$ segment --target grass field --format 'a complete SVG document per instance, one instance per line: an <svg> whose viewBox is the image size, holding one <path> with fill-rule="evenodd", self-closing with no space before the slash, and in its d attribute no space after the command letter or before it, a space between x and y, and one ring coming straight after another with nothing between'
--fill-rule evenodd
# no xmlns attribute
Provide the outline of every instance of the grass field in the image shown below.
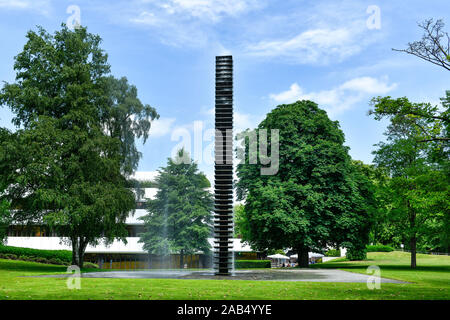
<svg viewBox="0 0 450 320"><path fill-rule="evenodd" d="M227 280L187 280L165 279L98 279L82 278L80 290L67 290L65 278L36 278L24 277L46 274L65 273L65 267L11 260L0 260L0 299L139 299L344 299L450 299L450 256L418 255L418 268L414 270L409 269L409 254L401 252L390 252L388 253L369 253L366 261L351 262L340 259L322 264L313 265L314 268L338 268L347 271L365 273L368 265L378 265L381 269L381 276L410 282L406 284L381 284L380 290L369 290L365 283L288 282Z"/></svg>

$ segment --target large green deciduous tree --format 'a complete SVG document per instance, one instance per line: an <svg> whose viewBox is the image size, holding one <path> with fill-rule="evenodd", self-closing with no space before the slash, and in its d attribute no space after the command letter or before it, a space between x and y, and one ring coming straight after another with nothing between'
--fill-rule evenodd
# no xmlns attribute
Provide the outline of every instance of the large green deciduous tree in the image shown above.
<svg viewBox="0 0 450 320"><path fill-rule="evenodd" d="M370 182L371 187L373 191L373 213L371 229L369 236L369 242L377 244L393 245L399 247L402 242L403 237L396 229L390 220L389 214L391 206L390 197L392 192L389 186L390 179L389 172L385 168L370 164L364 164L363 162L354 160L353 163L358 169Z"/></svg>
<svg viewBox="0 0 450 320"><path fill-rule="evenodd" d="M438 136L442 136L446 125L438 119L431 123L429 118L422 117L412 114L397 114L389 115L390 123L386 131L387 141L378 143L377 148L373 153L375 154L374 162L379 166L387 169L391 178L388 183L390 208L389 209L389 221L396 226L396 230L409 240L409 248L411 252L411 267L416 268L416 254L418 238L431 231L430 224L448 223L448 214L450 190L447 171L448 165L448 158L436 157L436 150L440 150L440 154L447 152L448 146L445 141L428 140L424 142L423 133L431 129ZM373 99L374 107L373 113L378 120L386 109L407 109L415 106L405 98L395 99L388 98Z"/></svg>
<svg viewBox="0 0 450 320"><path fill-rule="evenodd" d="M389 117L392 123L408 120L409 124L415 126L418 130L415 139L426 144L429 149L428 156L430 162L439 163L441 173L449 182L450 172L450 135L450 91L447 89L445 98L441 98L442 108L426 103L417 104L411 103L405 98L395 100L388 97L374 99L375 108L374 113L376 118ZM445 24L442 19L427 19L418 25L423 31L422 39L408 43L408 47L402 50L394 49L393 50L408 53L450 71L450 38L448 33L444 31ZM418 235L418 245L425 250L441 250L449 252L450 248L450 219L448 213L441 219L427 219L426 223L428 231Z"/></svg>
<svg viewBox="0 0 450 320"><path fill-rule="evenodd" d="M245 206L242 204L238 204L236 205L235 205L233 210L234 232L234 237L239 238L246 238L246 234L249 230L248 221L245 216Z"/></svg>
<svg viewBox="0 0 450 320"><path fill-rule="evenodd" d="M248 228L243 235L245 240L261 251L275 249L292 248L298 252L300 266L308 267L308 250L322 250L327 246L343 245L349 248L350 256L354 259L364 258L370 223L370 210L368 201L372 196L368 181L351 162L347 147L344 146L344 136L337 121L331 121L324 110L320 109L315 102L307 101L299 101L292 104L279 106L272 110L259 125L257 130L264 129L279 129L279 172L274 175L260 175L261 165L246 163L238 165L237 174L239 179L237 183L238 198L245 201L244 213ZM250 152L247 147L245 152L247 160ZM270 154L270 144L266 154Z"/></svg>
<svg viewBox="0 0 450 320"><path fill-rule="evenodd" d="M446 97L441 99L443 108L440 108L429 103L415 103L411 102L405 97L394 99L389 96L385 97L376 97L371 100L372 110L369 110L369 114L374 116L376 120L387 118L393 123L400 122L408 122L409 125L416 127L417 131L414 137L418 142L427 143L434 142L436 147L448 145L450 141L450 111L449 107L450 95L450 91L446 91Z"/></svg>
<svg viewBox="0 0 450 320"><path fill-rule="evenodd" d="M198 171L197 164L191 160L186 161L189 156L182 148L175 159L168 158L167 166L160 169L159 174L155 181L158 187L156 198L148 201L148 215L141 218L144 222L145 232L140 235L140 242L144 243L144 249L153 254L162 255L167 255L174 251L180 253L180 268L184 268L184 254L192 254L198 251L209 252L210 246L207 239L211 234L211 219L213 207L213 200L212 195L208 190L210 183L204 174Z"/></svg>
<svg viewBox="0 0 450 320"><path fill-rule="evenodd" d="M11 213L9 209L10 205L9 201L6 199L0 199L0 245L4 242L7 237L8 229L12 221L11 218ZM0 172L4 172L5 168L7 170L5 166L6 155L5 151L7 152L3 147L3 145L7 145L11 142L12 136L8 129L0 128ZM1 178L0 181L0 194L4 193L7 186Z"/></svg>
<svg viewBox="0 0 450 320"><path fill-rule="evenodd" d="M16 82L11 84L6 83L0 92L0 103L8 106L15 115L13 122L19 129L1 142L1 185L6 189L1 197L9 200L14 211L14 220L23 223L48 225L72 245L73 262L82 268L85 249L88 244L97 245L101 239L108 243L118 238L124 241L127 235L125 220L134 207L134 195L126 178L135 169L139 156L135 151L134 137L147 136L151 120L158 116L152 107L142 105L137 97L136 88L129 85L126 80L114 80L109 76L110 69L106 54L100 47L101 37L87 32L86 28L81 27L72 31L64 26L52 35L40 27L37 32L29 31L24 49L15 58Z"/></svg>
<svg viewBox="0 0 450 320"><path fill-rule="evenodd" d="M12 221L11 217L11 213L9 209L9 204L10 203L5 200L1 200L0 203L0 245L3 243L7 236L9 226Z"/></svg>

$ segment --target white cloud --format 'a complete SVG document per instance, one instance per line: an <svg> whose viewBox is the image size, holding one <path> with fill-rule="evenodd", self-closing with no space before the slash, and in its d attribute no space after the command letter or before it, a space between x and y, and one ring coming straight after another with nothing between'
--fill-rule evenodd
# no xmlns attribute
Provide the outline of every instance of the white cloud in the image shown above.
<svg viewBox="0 0 450 320"><path fill-rule="evenodd" d="M246 49L247 54L252 56L272 58L282 58L294 63L327 64L331 62L339 62L358 53L364 48L365 44L361 36L363 29L350 26L352 27L344 27L336 29L326 28L309 29L293 37L279 40L264 40L254 44L249 44Z"/></svg>
<svg viewBox="0 0 450 320"><path fill-rule="evenodd" d="M366 61L366 65L355 66L345 72L346 76L353 77L359 76L365 74L380 74L396 72L402 72L402 70L409 70L420 67L423 62L419 59L409 59L402 56L400 54L396 55L389 55L388 57L378 61Z"/></svg>
<svg viewBox="0 0 450 320"><path fill-rule="evenodd" d="M159 22L160 24L160 19L156 17L154 13L143 11L136 17L131 18L130 21L134 23L148 25L153 26L157 26Z"/></svg>
<svg viewBox="0 0 450 320"><path fill-rule="evenodd" d="M232 50L225 47L220 43L218 43L217 46L217 48L215 48L215 52L216 51L218 55L232 55Z"/></svg>
<svg viewBox="0 0 450 320"><path fill-rule="evenodd" d="M163 0L137 0L120 9L120 16L117 16L118 21L126 20L136 26L141 26L152 30L152 36L157 36L163 43L174 46L184 46L188 45L194 47L204 46L211 39L215 38L214 27L220 22L227 18L234 18L262 6L261 2L256 0ZM226 53L230 51L227 49L223 48ZM113 15L119 15L114 12Z"/></svg>
<svg viewBox="0 0 450 320"><path fill-rule="evenodd" d="M173 127L174 121L175 123L175 118L159 118L161 119L154 120L152 123L149 136L152 137L161 137L166 135L170 133Z"/></svg>
<svg viewBox="0 0 450 320"><path fill-rule="evenodd" d="M47 15L49 14L50 8L50 1L46 0L34 0L36 1L28 0L0 0L0 8L2 9L19 10L33 10L40 14Z"/></svg>
<svg viewBox="0 0 450 320"><path fill-rule="evenodd" d="M284 57L293 59L305 63L315 63L326 62L331 57L341 60L360 51L361 48L354 39L354 35L349 29L342 28L334 30L326 29L314 29L305 31L292 38L270 41L260 41L259 43L248 46L247 51L252 55L266 57Z"/></svg>
<svg viewBox="0 0 450 320"><path fill-rule="evenodd" d="M302 96L302 90L298 84L297 83L293 83L288 90L281 92L277 94L271 94L269 95L270 99L271 99L278 103L286 103L293 102L300 99L298 98Z"/></svg>
<svg viewBox="0 0 450 320"><path fill-rule="evenodd" d="M237 133L249 128L249 129L253 129L257 127L262 120L264 119L265 115L263 114L258 116L254 114L243 113L236 111L234 113L234 124L235 130L233 130Z"/></svg>
<svg viewBox="0 0 450 320"><path fill-rule="evenodd" d="M278 104L287 103L292 103L299 100L310 100L315 102L326 109L330 116L333 116L354 107L354 105L362 101L371 95L383 95L393 90L398 86L394 83L389 85L387 78L382 79L378 79L370 77L361 77L349 80L338 86L329 90L325 90L314 92L305 92L297 83L293 83L288 90L275 94L270 94L269 96L271 100Z"/></svg>
<svg viewBox="0 0 450 320"><path fill-rule="evenodd" d="M392 90L396 88L396 84L389 85L384 81L380 81L375 78L369 77L360 77L348 81L341 85L340 88L342 90L348 90L357 91L369 94L385 94Z"/></svg>
<svg viewBox="0 0 450 320"><path fill-rule="evenodd" d="M3 8L4 8L25 9L30 7L31 3L29 1L11 0L0 0L0 7Z"/></svg>
<svg viewBox="0 0 450 320"><path fill-rule="evenodd" d="M235 16L259 6L258 1L254 0L171 0L167 1L146 1L151 2L164 9L169 15L176 15L178 14L212 22L218 22L225 16Z"/></svg>
<svg viewBox="0 0 450 320"><path fill-rule="evenodd" d="M243 45L243 50L248 56L297 64L305 64L324 65L341 62L360 53L371 44L381 39L386 35L387 29L373 31L368 29L366 23L368 16L366 12L367 5L357 1L347 0L349 1L312 1L306 5L292 5L291 10L287 10L280 14L269 14L264 17L263 21L257 20L257 28L251 28L252 21L249 26L250 31L246 33L246 40Z"/></svg>

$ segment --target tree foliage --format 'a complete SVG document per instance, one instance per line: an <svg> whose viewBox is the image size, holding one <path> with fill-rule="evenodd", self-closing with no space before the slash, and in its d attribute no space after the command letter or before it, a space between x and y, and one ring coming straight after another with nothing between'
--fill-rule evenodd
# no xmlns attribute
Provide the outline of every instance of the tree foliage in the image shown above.
<svg viewBox="0 0 450 320"><path fill-rule="evenodd" d="M210 246L207 239L211 234L211 219L213 207L213 200L212 195L208 190L210 183L204 174L198 171L198 165L192 160L186 161L189 156L182 148L175 159L169 158L166 167L161 168L155 181L158 187L156 198L148 201L148 215L141 218L144 222L145 232L140 235L140 240L143 244L144 249L153 254L162 255L167 255L174 252L180 253L180 267L183 267L183 254L192 254L198 251L209 252Z"/></svg>
<svg viewBox="0 0 450 320"><path fill-rule="evenodd" d="M47 224L73 246L73 263L82 266L84 253L88 244L96 245L102 239L108 243L117 238L124 240L127 235L124 221L134 207L134 196L125 177L135 169L138 158L135 153L134 136L146 137L150 120L157 116L154 110L141 104L136 95L136 89L124 80L114 81L109 75L110 68L106 54L100 47L101 38L88 32L83 26L72 31L63 25L62 29L51 35L42 28L27 33L28 40L23 49L15 58L16 81L12 84L6 83L0 93L0 103L8 106L15 115L12 122L20 128L15 132L3 135L0 148L1 166L0 184L6 190L1 197L9 200L14 211L14 220L21 223L36 224ZM121 88L110 89L119 83ZM126 117L134 119L129 122Z"/></svg>
<svg viewBox="0 0 450 320"><path fill-rule="evenodd" d="M405 97L393 99L390 96L373 98L371 102L373 109L369 111L369 115L374 115L375 120L380 120L386 117L393 123L402 123L406 122L411 126L415 127L417 132L413 137L419 142L437 142L434 147L440 147L447 146L450 139L449 133L450 123L449 98L450 92L446 92L446 98L442 99L444 109L440 110L438 106L434 106L429 103L412 103Z"/></svg>
<svg viewBox="0 0 450 320"><path fill-rule="evenodd" d="M320 109L313 101L299 101L289 105L281 105L270 112L256 129L280 129L279 172L272 176L260 175L260 165L240 164L237 170L238 180L237 184L239 200L245 200L244 216L248 223L248 233L243 234L245 240L249 241L252 246L260 250L292 248L298 252L300 265L307 266L309 249L320 251L329 246L343 245L354 251L364 251L370 226L370 211L368 199L372 197L369 182L351 162L347 147L344 146L344 136L337 121L330 121L325 111ZM249 151L246 147L246 159L249 155Z"/></svg>
<svg viewBox="0 0 450 320"><path fill-rule="evenodd" d="M449 143L450 121L450 91L446 91L446 96L441 99L442 107L434 106L429 103L412 103L406 98L377 97L372 100L373 110L369 111L378 120L385 117L389 119L391 123L386 135L391 138L387 144L378 144L379 148L376 152L379 164L388 168L392 178L384 190L389 190L390 206L386 208L388 218L386 223L379 223L391 229L395 228L399 237L392 243L397 244L400 238L407 239L413 253L411 259L411 266L415 267L415 255L416 247L422 250L450 251L450 237L448 201L448 183L450 175L450 147ZM407 50L395 50L411 54L450 71L450 37L444 30L444 21L428 19L418 25L424 32L422 39L408 44Z"/></svg>
<svg viewBox="0 0 450 320"><path fill-rule="evenodd" d="M396 229L390 220L389 211L390 213L391 204L390 200L391 192L389 185L390 181L389 171L385 168L370 164L365 164L360 161L353 161L353 163L370 182L373 192L373 203L372 207L373 211L373 217L369 237L369 242L379 244L392 244L399 247L404 238Z"/></svg>
<svg viewBox="0 0 450 320"><path fill-rule="evenodd" d="M395 114L390 116L391 121L386 132L387 141L378 143L377 148L374 152L375 156L374 161L378 166L388 170L390 177L388 184L390 205L389 212L389 221L396 226L396 230L409 241L408 245L411 251L411 267L416 268L416 253L418 237L428 232L428 223L435 223L445 221L449 211L449 193L448 176L444 168L449 166L444 164L449 159L441 159L437 162L434 153L437 141L423 141L423 128L432 128L438 135L443 129L443 124L439 121L430 123L430 118ZM393 105L397 108L406 109L413 105L405 98L393 100L388 97L376 100L381 104L380 108L376 103L373 113L379 119L384 107ZM445 150L445 147L440 146L441 150Z"/></svg>
<svg viewBox="0 0 450 320"><path fill-rule="evenodd" d="M9 209L9 204L6 200L2 199L4 200L0 200L0 245L3 244L3 243L7 236L8 229L12 221L11 217L11 213Z"/></svg>
<svg viewBox="0 0 450 320"><path fill-rule="evenodd" d="M151 120L158 119L159 116L154 108L147 104L144 105L137 96L137 89L134 85L130 85L125 77L118 79L110 76L105 79L106 92L108 92L107 99L101 114L101 120L107 132L110 137L118 138L121 142L122 163L121 168L122 172L128 175L132 174L137 168L140 159L142 155L137 149L135 142L136 138L142 138L144 144L147 140L151 126Z"/></svg>
<svg viewBox="0 0 450 320"><path fill-rule="evenodd" d="M234 206L233 216L234 224L234 236L240 238L248 238L247 234L249 229L248 222L248 221L245 217L245 206L242 204L238 204Z"/></svg>

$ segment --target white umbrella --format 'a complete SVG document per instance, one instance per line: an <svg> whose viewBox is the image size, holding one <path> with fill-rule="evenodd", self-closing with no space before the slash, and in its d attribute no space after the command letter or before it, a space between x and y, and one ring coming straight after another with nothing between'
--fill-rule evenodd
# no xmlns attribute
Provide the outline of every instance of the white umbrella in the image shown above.
<svg viewBox="0 0 450 320"><path fill-rule="evenodd" d="M284 255L279 254L275 254L273 255L269 255L268 258L277 259L290 259L289 257Z"/></svg>
<svg viewBox="0 0 450 320"><path fill-rule="evenodd" d="M313 258L311 257L317 258L324 257L324 255L319 253L309 252L308 255L309 258ZM295 255L291 255L290 258L294 258L296 259L298 258L298 254L293 254Z"/></svg>
<svg viewBox="0 0 450 320"><path fill-rule="evenodd" d="M309 258L313 258L311 257L317 258L324 257L324 255L319 253L309 252L308 255Z"/></svg>

